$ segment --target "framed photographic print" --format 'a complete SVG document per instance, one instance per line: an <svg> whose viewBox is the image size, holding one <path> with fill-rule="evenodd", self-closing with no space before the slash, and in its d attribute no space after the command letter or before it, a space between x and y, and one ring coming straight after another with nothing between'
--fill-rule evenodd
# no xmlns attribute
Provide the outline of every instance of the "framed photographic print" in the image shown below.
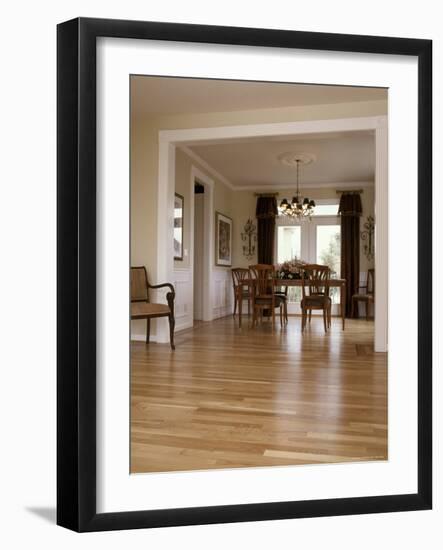
<svg viewBox="0 0 443 550"><path fill-rule="evenodd" d="M183 260L183 220L184 198L181 194L175 193L174 200L174 260Z"/></svg>
<svg viewBox="0 0 443 550"><path fill-rule="evenodd" d="M58 25L58 192L57 523L78 532L431 509L432 503L432 123L432 43L428 40L81 18ZM257 225L257 249L245 258L242 239L231 230L242 225L249 218ZM368 256L361 234L366 219L374 219L373 252ZM274 292L257 292L252 274L261 268ZM293 274L302 265L309 277L274 278L275 271Z"/></svg>
<svg viewBox="0 0 443 550"><path fill-rule="evenodd" d="M221 266L232 266L232 219L216 211L216 265Z"/></svg>

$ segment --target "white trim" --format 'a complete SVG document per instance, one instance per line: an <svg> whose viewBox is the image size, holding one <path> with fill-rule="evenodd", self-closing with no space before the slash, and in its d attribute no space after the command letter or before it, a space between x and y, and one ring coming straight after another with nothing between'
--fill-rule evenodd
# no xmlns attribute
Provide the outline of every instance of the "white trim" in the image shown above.
<svg viewBox="0 0 443 550"><path fill-rule="evenodd" d="M357 181L355 182L335 182L307 183L303 183L303 190L329 188L339 189L346 188L346 189L353 188L361 188L374 187L374 181ZM282 190L297 189L294 184L287 185L281 184L271 185L261 185L257 186L253 185L248 185L234 186L233 191L251 191L256 192L261 191L266 192L264 191L272 192L278 190Z"/></svg>
<svg viewBox="0 0 443 550"><path fill-rule="evenodd" d="M190 246L191 294L191 307L193 312L194 279L193 275L194 269L194 199L194 187L196 179L205 186L204 201L204 241L203 245L205 260L203 264L203 321L210 321L213 319L212 302L212 280L214 249L213 229L214 207L214 180L192 164L190 183L191 188L190 201L191 205L190 240Z"/></svg>
<svg viewBox="0 0 443 550"><path fill-rule="evenodd" d="M218 179L227 186L230 190L235 190L234 186L226 177L221 174L206 161L193 151L187 146L180 146L179 149L181 150L191 158L197 162L211 174Z"/></svg>
<svg viewBox="0 0 443 550"><path fill-rule="evenodd" d="M166 211L167 205L171 205L175 186L175 145L184 146L194 144L210 143L219 139L245 138L269 136L352 131L361 130L375 130L376 158L375 186L376 192L375 215L379 229L376 235L376 256L375 261L378 278L384 280L377 285L375 304L376 320L375 351L387 351L388 304L387 299L388 273L387 240L383 241L387 235L388 216L387 201L388 190L387 147L387 116L370 117L260 124L203 128L197 128L159 131L159 162L158 197L159 212ZM173 239L168 237L172 230L172 224L168 219L173 217L171 211L167 217L159 216L158 225L159 241L157 251L158 272L167 278L173 271L173 262L164 258L165 253L172 258ZM213 235L213 216L211 216L210 225L211 231L205 238ZM166 223L170 223L170 230L164 228ZM382 237L380 229L386 228ZM164 327L164 337L166 342L166 327ZM166 269L171 264L169 273ZM165 244L164 239L169 239Z"/></svg>
<svg viewBox="0 0 443 550"><path fill-rule="evenodd" d="M389 198L388 175L388 127L381 127L376 130L375 149L376 172L375 183L375 218L376 222L375 231L375 300L374 311L376 320L375 327L375 352L387 351L388 347L388 287L389 275L388 268L389 252L388 243L389 239L388 222Z"/></svg>
<svg viewBox="0 0 443 550"><path fill-rule="evenodd" d="M386 126L386 116L374 116L370 117L364 117L288 122L255 124L232 126L224 126L204 128L196 128L172 130L159 130L159 142L187 145L211 143L215 140L230 140L234 138L242 138L297 135L302 134L372 130Z"/></svg>

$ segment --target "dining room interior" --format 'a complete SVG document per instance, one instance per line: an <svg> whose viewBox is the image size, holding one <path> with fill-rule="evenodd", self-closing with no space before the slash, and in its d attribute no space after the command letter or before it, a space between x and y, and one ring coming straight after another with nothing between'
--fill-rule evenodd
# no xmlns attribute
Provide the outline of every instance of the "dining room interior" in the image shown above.
<svg viewBox="0 0 443 550"><path fill-rule="evenodd" d="M131 254L128 270L130 297L131 473L307 465L388 460L388 407L387 396L388 350L388 165L388 90L380 88L149 76L136 75L130 79Z"/></svg>

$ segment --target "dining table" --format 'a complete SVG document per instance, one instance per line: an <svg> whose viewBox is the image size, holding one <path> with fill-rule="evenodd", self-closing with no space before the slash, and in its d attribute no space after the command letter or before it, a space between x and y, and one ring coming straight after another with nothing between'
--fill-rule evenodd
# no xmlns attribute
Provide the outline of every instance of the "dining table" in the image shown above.
<svg viewBox="0 0 443 550"><path fill-rule="evenodd" d="M340 288L340 315L342 319L342 329L345 329L346 296L346 280L341 278L331 278L327 280L328 286L334 288ZM278 277L272 279L272 283L274 287L281 287L285 286L290 287L299 287L303 286L304 282L302 278L294 278L290 279L286 278L276 278ZM243 288L247 286L249 296L248 300L251 300L254 290L255 279L251 278L244 278L239 284L240 288L238 293L241 297ZM241 329L242 315L242 299L240 299L238 304L239 310L239 326ZM305 282L306 286L309 283Z"/></svg>

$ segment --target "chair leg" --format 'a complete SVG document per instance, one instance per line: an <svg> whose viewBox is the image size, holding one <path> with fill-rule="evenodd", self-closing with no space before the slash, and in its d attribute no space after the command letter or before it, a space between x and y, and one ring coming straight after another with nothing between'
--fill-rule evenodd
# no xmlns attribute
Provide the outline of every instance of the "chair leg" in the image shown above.
<svg viewBox="0 0 443 550"><path fill-rule="evenodd" d="M238 300L237 295L237 294L234 290L234 304L233 317L235 317L237 306L237 302Z"/></svg>
<svg viewBox="0 0 443 550"><path fill-rule="evenodd" d="M367 300L365 300L365 307L366 317L366 321L370 320L369 319L369 301Z"/></svg>
<svg viewBox="0 0 443 550"><path fill-rule="evenodd" d="M303 333L306 323L306 319L307 313L305 309L302 309L302 331Z"/></svg>
<svg viewBox="0 0 443 550"><path fill-rule="evenodd" d="M170 336L170 345L172 350L175 350L174 337L175 319L173 315L169 315L168 318L169 318Z"/></svg>
<svg viewBox="0 0 443 550"><path fill-rule="evenodd" d="M310 309L309 312L309 323L311 323L312 315L312 309Z"/></svg>
<svg viewBox="0 0 443 550"><path fill-rule="evenodd" d="M328 326L331 327L331 315L332 305L330 304L328 308Z"/></svg>
<svg viewBox="0 0 443 550"><path fill-rule="evenodd" d="M248 318L250 315L250 299L248 296Z"/></svg>
<svg viewBox="0 0 443 550"><path fill-rule="evenodd" d="M146 344L149 344L150 336L150 318L146 319Z"/></svg>
<svg viewBox="0 0 443 550"><path fill-rule="evenodd" d="M327 309L325 306L323 309L323 318L325 334L327 331Z"/></svg>
<svg viewBox="0 0 443 550"><path fill-rule="evenodd" d="M279 308L280 320L280 324L281 328L283 327L283 323L282 310L282 304L280 304Z"/></svg>

